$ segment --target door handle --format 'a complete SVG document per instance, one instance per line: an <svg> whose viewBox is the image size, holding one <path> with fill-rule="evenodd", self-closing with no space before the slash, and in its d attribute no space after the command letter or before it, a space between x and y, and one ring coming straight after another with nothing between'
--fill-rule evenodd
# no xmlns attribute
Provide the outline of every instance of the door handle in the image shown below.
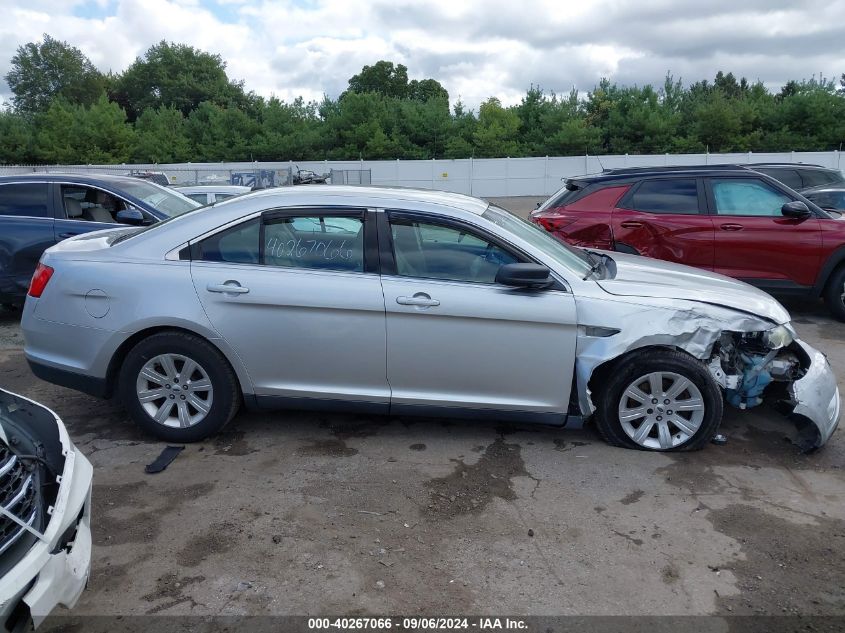
<svg viewBox="0 0 845 633"><path fill-rule="evenodd" d="M730 223L720 224L720 229L727 231L739 231L744 229L743 225L739 224Z"/></svg>
<svg viewBox="0 0 845 633"><path fill-rule="evenodd" d="M624 221L622 222L621 223L621 227L630 229L633 228L640 228L644 225L641 222L637 221Z"/></svg>
<svg viewBox="0 0 845 633"><path fill-rule="evenodd" d="M80 234L80 232L65 232L59 234L59 238L64 239L72 237Z"/></svg>
<svg viewBox="0 0 845 633"><path fill-rule="evenodd" d="M397 304L421 307L432 307L440 305L440 301L435 299L431 299L430 296L424 293L416 293L413 297L401 296L397 297L396 300Z"/></svg>
<svg viewBox="0 0 845 633"><path fill-rule="evenodd" d="M218 285L212 284L207 285L207 291L215 293L242 294L248 293L249 289L240 285L237 281L230 280Z"/></svg>

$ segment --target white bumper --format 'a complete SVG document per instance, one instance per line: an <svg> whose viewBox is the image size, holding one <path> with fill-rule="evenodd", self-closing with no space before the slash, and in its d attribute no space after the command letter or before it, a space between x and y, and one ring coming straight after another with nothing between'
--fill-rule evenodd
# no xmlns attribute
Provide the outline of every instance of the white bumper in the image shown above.
<svg viewBox="0 0 845 633"><path fill-rule="evenodd" d="M73 608L87 583L90 569L92 539L90 525L92 476L94 470L86 457L72 445L61 421L56 417L65 460L59 488L49 521L43 535L11 569L0 580L0 613L9 613L21 599L28 607L34 624L38 626L57 605Z"/></svg>

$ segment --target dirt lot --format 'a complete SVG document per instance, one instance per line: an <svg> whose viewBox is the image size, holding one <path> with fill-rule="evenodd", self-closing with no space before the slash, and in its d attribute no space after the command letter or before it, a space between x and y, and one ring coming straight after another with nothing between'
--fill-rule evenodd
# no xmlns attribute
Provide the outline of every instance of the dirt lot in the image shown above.
<svg viewBox="0 0 845 633"><path fill-rule="evenodd" d="M820 453L804 456L789 442L793 427L770 411L729 412L722 426L730 441L693 454L661 455L606 447L593 432L457 421L293 413L241 413L220 437L190 446L160 475L143 473L164 446L136 430L118 406L35 380L25 364L16 316L0 312L0 385L49 405L63 417L73 439L95 465L93 576L74 614L192 614L196 615L291 614L693 614L845 615L845 433L841 429ZM801 336L827 353L845 389L845 325L828 319L821 305L788 304Z"/></svg>

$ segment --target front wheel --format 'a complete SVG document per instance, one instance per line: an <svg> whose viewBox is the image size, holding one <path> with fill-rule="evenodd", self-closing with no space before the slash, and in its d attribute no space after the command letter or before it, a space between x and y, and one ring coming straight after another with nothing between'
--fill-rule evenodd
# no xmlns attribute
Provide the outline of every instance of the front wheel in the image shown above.
<svg viewBox="0 0 845 633"><path fill-rule="evenodd" d="M233 371L221 353L206 341L193 335L177 332L163 332L151 336L139 342L127 355L119 376L119 388L121 399L133 420L146 431L166 441L177 442L192 442L201 440L217 432L235 415L240 403L238 383Z"/></svg>
<svg viewBox="0 0 845 633"><path fill-rule="evenodd" d="M682 352L665 350L653 350L635 354L622 362L609 376L605 385L597 387L597 401L596 423L598 431L607 442L613 445L645 450L666 451L685 451L701 449L714 436L722 419L723 403L721 392L702 363Z"/></svg>

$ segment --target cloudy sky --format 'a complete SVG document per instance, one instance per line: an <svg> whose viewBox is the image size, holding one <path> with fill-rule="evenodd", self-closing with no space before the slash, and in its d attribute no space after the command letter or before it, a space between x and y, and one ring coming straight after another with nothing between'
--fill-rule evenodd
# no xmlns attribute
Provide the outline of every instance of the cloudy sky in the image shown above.
<svg viewBox="0 0 845 633"><path fill-rule="evenodd" d="M845 69L845 0L358 0L52 0L3 0L3 18L0 24L0 76L5 75L17 47L46 33L79 47L102 71L122 71L151 45L163 39L187 44L222 55L231 78L246 80L246 87L264 96L321 98L324 93L336 97L346 86L347 79L364 65L383 59L406 64L411 78L433 77L443 83L454 102L459 97L473 108L489 96L498 96L505 104L517 103L531 83L556 92L591 89L601 75L626 84L660 83L668 70L688 84L723 69L778 89L786 80L815 76L838 77ZM8 86L0 79L0 98L9 99Z"/></svg>

